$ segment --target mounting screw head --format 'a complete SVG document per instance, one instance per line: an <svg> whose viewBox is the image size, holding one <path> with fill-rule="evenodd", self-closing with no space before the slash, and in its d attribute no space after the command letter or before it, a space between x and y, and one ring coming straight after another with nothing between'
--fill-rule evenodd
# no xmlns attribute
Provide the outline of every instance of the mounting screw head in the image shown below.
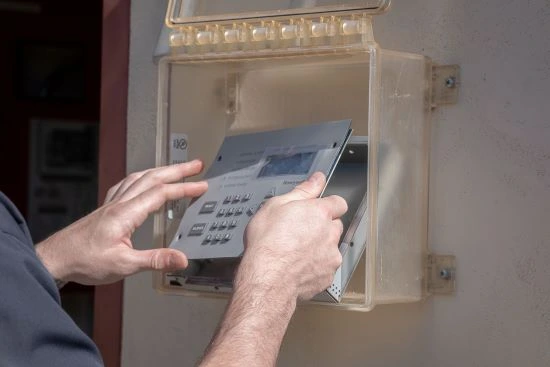
<svg viewBox="0 0 550 367"><path fill-rule="evenodd" d="M445 80L445 86L448 88L454 88L456 85L456 78L453 76L449 77Z"/></svg>
<svg viewBox="0 0 550 367"><path fill-rule="evenodd" d="M439 274L440 278L447 280L448 280L452 278L452 272L451 270L446 268L442 268L441 270L440 268Z"/></svg>

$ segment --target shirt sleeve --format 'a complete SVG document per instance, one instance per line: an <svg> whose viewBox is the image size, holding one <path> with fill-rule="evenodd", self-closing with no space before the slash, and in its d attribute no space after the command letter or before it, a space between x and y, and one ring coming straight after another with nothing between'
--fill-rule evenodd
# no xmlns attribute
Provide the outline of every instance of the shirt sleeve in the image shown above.
<svg viewBox="0 0 550 367"><path fill-rule="evenodd" d="M22 219L13 216L13 210L0 201L0 365L10 367L58 366L62 367L67 366L97 367L103 365L99 351L91 339L84 334L61 307L59 293L52 277L36 255L34 248Z"/></svg>

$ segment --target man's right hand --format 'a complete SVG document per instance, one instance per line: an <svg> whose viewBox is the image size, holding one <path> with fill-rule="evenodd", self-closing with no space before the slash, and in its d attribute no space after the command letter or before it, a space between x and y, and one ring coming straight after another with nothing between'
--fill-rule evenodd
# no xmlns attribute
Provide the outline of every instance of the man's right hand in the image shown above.
<svg viewBox="0 0 550 367"><path fill-rule="evenodd" d="M326 181L323 174L316 173L289 193L270 199L257 213L250 222L245 232L245 252L235 278L233 294L220 327L201 362L201 366L275 366L279 348L289 322L294 312L298 299L309 299L329 286L342 260L338 247L343 228L340 218L347 210L347 203L340 197L334 196L318 199Z"/></svg>
<svg viewBox="0 0 550 367"><path fill-rule="evenodd" d="M347 204L340 196L331 196L324 198L318 198L325 185L325 176L321 173L316 173L289 193L270 199L265 204L252 219L245 232L246 250L237 277L235 286L237 290L240 284L263 286L273 289L281 286L292 292L288 295L301 299L309 299L331 285L334 275L342 260L338 247L343 228L340 218L347 210Z"/></svg>

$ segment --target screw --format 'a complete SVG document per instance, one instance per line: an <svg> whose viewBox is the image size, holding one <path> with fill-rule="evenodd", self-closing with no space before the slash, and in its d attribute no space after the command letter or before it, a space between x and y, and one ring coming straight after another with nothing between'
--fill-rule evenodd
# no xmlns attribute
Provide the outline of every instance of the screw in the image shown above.
<svg viewBox="0 0 550 367"><path fill-rule="evenodd" d="M440 270L439 274L440 278L447 280L451 279L452 277L452 271L450 269L444 268Z"/></svg>
<svg viewBox="0 0 550 367"><path fill-rule="evenodd" d="M454 88L456 85L456 79L453 75L445 80L445 86L448 88Z"/></svg>

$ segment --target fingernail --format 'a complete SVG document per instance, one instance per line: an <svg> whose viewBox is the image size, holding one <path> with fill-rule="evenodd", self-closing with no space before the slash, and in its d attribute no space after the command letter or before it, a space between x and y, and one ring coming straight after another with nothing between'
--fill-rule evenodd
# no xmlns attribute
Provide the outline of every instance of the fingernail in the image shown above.
<svg viewBox="0 0 550 367"><path fill-rule="evenodd" d="M321 181L323 177L323 174L320 172L315 172L309 177L308 181L312 182L313 183L317 183Z"/></svg>

